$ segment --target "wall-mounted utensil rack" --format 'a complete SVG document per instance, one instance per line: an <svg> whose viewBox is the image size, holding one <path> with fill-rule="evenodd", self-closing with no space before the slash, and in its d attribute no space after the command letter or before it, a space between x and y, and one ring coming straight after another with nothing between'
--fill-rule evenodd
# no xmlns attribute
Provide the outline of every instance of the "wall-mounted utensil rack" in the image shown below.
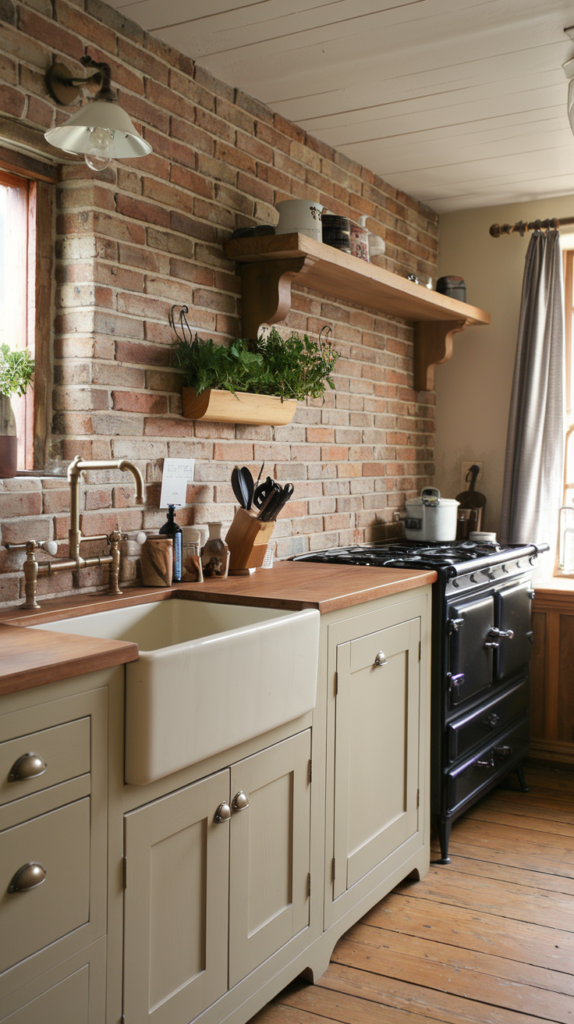
<svg viewBox="0 0 574 1024"><path fill-rule="evenodd" d="M237 261L242 284L242 332L245 337L255 338L262 324L275 324L285 319L291 308L291 289L294 282L319 293L358 305L374 312L413 321L415 330L415 389L419 391L434 390L434 366L448 360L453 355L453 335L469 325L489 325L490 318L487 312L425 288L397 275L300 234L290 234L228 240L224 246L226 256Z"/></svg>

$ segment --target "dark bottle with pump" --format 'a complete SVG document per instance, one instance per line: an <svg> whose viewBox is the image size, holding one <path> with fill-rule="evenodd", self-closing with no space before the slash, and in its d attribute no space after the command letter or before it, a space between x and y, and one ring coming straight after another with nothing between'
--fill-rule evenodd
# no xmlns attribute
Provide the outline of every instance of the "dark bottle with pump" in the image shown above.
<svg viewBox="0 0 574 1024"><path fill-rule="evenodd" d="M173 582L181 582L182 576L182 531L179 525L175 521L175 505L171 504L168 507L168 515L166 523L160 528L159 533L172 538L173 544Z"/></svg>

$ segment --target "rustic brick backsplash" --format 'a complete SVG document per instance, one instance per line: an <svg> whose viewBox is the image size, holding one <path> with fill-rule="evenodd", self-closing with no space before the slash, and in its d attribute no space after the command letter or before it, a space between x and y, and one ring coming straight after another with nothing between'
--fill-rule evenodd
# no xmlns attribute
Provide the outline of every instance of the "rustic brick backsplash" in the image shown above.
<svg viewBox="0 0 574 1024"><path fill-rule="evenodd" d="M335 370L336 391L299 406L293 424L279 428L193 422L182 418L178 373L171 367L168 313L172 303L188 304L192 329L223 342L240 334L241 292L233 263L223 257L222 243L236 227L277 221L275 202L291 197L307 197L352 220L366 213L370 229L386 238L386 268L400 274L436 275L438 216L348 157L330 148L254 99L225 84L99 0L29 0L29 4L0 0L0 112L42 131L66 120L69 111L56 110L45 90L43 75L54 57L84 75L78 61L84 52L109 63L121 103L155 151L147 158L116 163L97 176L81 162L61 164L57 191L52 452L64 465L78 453L87 458L131 458L143 468L148 483L146 508L134 509L130 477L114 471L88 474L83 490L81 525L86 535L158 527L166 517L157 510L163 457L195 457L196 473L177 521L184 523L230 522L235 508L229 475L238 462L295 483L295 493L274 530L278 556L380 536L406 498L433 480L434 394L413 391L413 332L409 324L296 288L293 308L284 326L316 336L326 323L341 357ZM70 501L65 478L19 478L0 482L1 543L56 539L65 555ZM106 570L91 569L39 579L39 594L68 593L77 587L96 589L104 585ZM20 572L22 556L0 547L0 605L17 601L23 592ZM87 555L103 551L102 541L85 545ZM136 573L132 557L124 572L129 581Z"/></svg>

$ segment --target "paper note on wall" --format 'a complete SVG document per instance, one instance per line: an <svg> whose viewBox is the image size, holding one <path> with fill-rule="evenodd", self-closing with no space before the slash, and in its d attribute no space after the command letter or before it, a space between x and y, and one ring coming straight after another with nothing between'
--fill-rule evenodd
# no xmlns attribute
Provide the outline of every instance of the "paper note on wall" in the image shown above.
<svg viewBox="0 0 574 1024"><path fill-rule="evenodd" d="M185 505L187 484L194 479L194 459L176 459L166 458L164 460L160 501L160 508L164 509L171 504L180 506Z"/></svg>

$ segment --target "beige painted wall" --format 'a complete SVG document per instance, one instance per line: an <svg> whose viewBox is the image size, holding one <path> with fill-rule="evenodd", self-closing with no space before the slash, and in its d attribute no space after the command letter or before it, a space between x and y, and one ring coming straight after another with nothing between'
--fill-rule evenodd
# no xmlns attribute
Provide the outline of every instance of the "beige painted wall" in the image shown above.
<svg viewBox="0 0 574 1024"><path fill-rule="evenodd" d="M476 488L487 496L485 529L499 531L507 424L512 385L524 260L529 238L516 235L493 239L489 234L490 225L574 215L574 195L556 198L475 209L440 215L439 275L460 274L466 281L468 302L488 311L491 316L491 326L470 328L455 337L454 355L449 362L436 368L436 485L446 497L454 497L461 489L461 462L475 460L484 462L483 477Z"/></svg>

